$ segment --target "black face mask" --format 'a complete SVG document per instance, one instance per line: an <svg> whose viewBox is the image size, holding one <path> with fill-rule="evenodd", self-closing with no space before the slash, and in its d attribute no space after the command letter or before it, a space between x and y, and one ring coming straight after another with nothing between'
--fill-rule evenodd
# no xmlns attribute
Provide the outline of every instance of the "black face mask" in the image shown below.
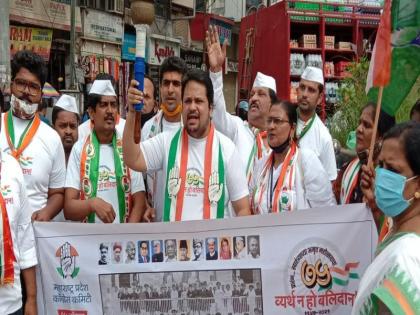
<svg viewBox="0 0 420 315"><path fill-rule="evenodd" d="M274 146L269 145L271 149L272 149L274 153L283 153L286 148L288 148L288 147L290 143L290 131L289 134L287 138L283 143L279 145L274 147Z"/></svg>
<svg viewBox="0 0 420 315"><path fill-rule="evenodd" d="M141 127L143 127L146 122L153 117L154 117L155 113L156 114L153 110L149 112L150 113L144 114L142 112L141 119Z"/></svg>

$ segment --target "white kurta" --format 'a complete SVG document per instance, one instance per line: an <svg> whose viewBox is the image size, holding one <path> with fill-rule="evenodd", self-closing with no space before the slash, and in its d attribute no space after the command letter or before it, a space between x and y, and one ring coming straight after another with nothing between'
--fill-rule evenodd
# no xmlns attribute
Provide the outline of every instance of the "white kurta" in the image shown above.
<svg viewBox="0 0 420 315"><path fill-rule="evenodd" d="M61 140L57 132L42 121L37 131L31 142L22 153L19 159L24 178L28 200L28 206L31 212L39 210L46 206L48 198L48 189L64 188L66 170L65 167L65 155ZM16 147L22 134L30 121L21 119L13 116L14 131L15 137L15 147ZM0 141L1 151L5 153L10 153L10 149L7 141L5 129L6 125L2 124L1 129ZM2 123L4 115L2 113Z"/></svg>
<svg viewBox="0 0 420 315"><path fill-rule="evenodd" d="M226 111L226 106L223 91L223 76L222 72L214 73L210 72L210 77L213 83L214 95L214 102L213 121L217 130L229 138L236 146L243 165L247 166L251 152L255 143L255 136L249 127L248 123L243 121L239 117L232 115ZM263 150L263 156L268 155L271 150Z"/></svg>
<svg viewBox="0 0 420 315"><path fill-rule="evenodd" d="M81 124L78 128L78 140L85 139L86 139L87 136L89 136L92 130L91 121L89 118L88 120ZM125 125L126 120L120 117L119 120L118 124L115 125L115 127L118 133L122 135Z"/></svg>
<svg viewBox="0 0 420 315"><path fill-rule="evenodd" d="M330 181L336 180L337 174L337 168L334 150L331 136L328 129L323 123L317 114L311 127L303 137L299 141L299 147L303 149L309 149L313 151L317 156L328 175ZM298 118L297 127L297 134L299 135L304 127L304 122Z"/></svg>
<svg viewBox="0 0 420 315"><path fill-rule="evenodd" d="M360 282L357 295L351 315L369 314L376 315L385 314L383 310L375 311L377 304L376 300L379 300L388 307L392 314L420 314L420 235L413 233L408 233L396 239L386 246L377 256L365 272ZM406 308L400 307L405 304ZM398 312L401 308L403 312Z"/></svg>
<svg viewBox="0 0 420 315"><path fill-rule="evenodd" d="M291 210L298 210L316 207L331 206L336 205L336 201L332 191L332 187L327 174L315 153L310 150L298 149L300 154L296 163L296 174L294 186L296 190L293 192L295 208ZM251 195L261 184L263 168L270 156L266 156L263 160L258 161L254 168L252 179L250 183L250 189ZM269 212L267 202L268 199L267 194L269 193L268 188L263 194L259 207L265 213ZM273 185L276 183L280 175L281 169L283 164L280 164L273 172Z"/></svg>
<svg viewBox="0 0 420 315"><path fill-rule="evenodd" d="M162 173L162 171L158 171L156 172L148 172L146 178L147 178L148 194L152 195L153 201L153 206L155 209L155 222L161 222L163 218L163 212L160 211L163 209L163 199L157 196L163 196L165 187L164 177L167 175ZM181 122L168 122L162 115L161 126L161 132L175 132L181 127ZM150 138L151 130L156 116L147 121L143 126L141 135L142 141L146 140Z"/></svg>
<svg viewBox="0 0 420 315"><path fill-rule="evenodd" d="M24 180L21 168L18 162L12 157L7 154L1 154L1 190L6 206L13 243L13 249L16 259L16 263L14 263L14 285L0 286L0 314L8 314L13 313L22 307L22 292L20 278L21 269L22 270L35 266L37 262L34 237L31 221L32 212L29 208L29 204L26 192Z"/></svg>
<svg viewBox="0 0 420 315"><path fill-rule="evenodd" d="M188 136L188 161L186 178L188 179L185 188L184 204L182 214L182 220L202 220L203 216L204 170L205 147L207 138L198 139ZM225 217L231 216L228 206L230 200L235 201L247 196L248 192L244 169L234 145L230 140L219 132L215 131L214 137L219 137L222 151L225 173ZM176 133L163 132L156 136L141 143L141 148L147 167L147 171L155 171L162 170L164 177L162 195L156 197L162 199L162 209L155 209L163 214L166 183L167 167L171 142Z"/></svg>
<svg viewBox="0 0 420 315"><path fill-rule="evenodd" d="M117 188L117 180L115 171L114 152L112 144L101 144L100 149L97 192L97 197L101 198L105 201L111 204L116 213L116 217L113 223L120 223L119 212L119 208ZM81 188L80 174L81 160L81 155L86 139L79 139L79 141L73 146L68 163L65 187L80 190ZM130 169L131 183L131 194L145 190L143 178L142 174L134 171ZM95 216L95 222L100 223L101 221L98 216Z"/></svg>

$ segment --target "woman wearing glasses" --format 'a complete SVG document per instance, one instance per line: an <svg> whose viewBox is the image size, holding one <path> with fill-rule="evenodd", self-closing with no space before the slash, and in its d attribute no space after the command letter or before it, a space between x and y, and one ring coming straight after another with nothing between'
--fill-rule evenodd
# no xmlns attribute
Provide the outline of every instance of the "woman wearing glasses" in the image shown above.
<svg viewBox="0 0 420 315"><path fill-rule="evenodd" d="M332 205L336 204L328 176L317 156L312 151L300 149L294 137L297 118L296 107L286 101L280 101L272 104L267 121L267 137L268 143L272 150L271 154L264 158L255 165L253 175L250 184L250 188L252 209L255 214L262 214L274 212L292 211L302 209Z"/></svg>

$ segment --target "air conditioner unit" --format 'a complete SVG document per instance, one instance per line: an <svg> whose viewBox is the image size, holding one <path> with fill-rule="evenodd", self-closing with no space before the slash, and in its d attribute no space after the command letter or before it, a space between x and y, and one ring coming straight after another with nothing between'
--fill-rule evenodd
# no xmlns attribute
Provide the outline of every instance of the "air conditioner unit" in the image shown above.
<svg viewBox="0 0 420 315"><path fill-rule="evenodd" d="M111 12L117 13L119 14L123 14L124 12L124 0L109 0L108 5L108 11Z"/></svg>

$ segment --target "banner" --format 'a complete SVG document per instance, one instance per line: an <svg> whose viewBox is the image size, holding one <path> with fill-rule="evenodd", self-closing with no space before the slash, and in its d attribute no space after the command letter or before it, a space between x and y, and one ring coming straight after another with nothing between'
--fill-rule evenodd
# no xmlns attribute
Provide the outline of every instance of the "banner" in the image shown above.
<svg viewBox="0 0 420 315"><path fill-rule="evenodd" d="M40 314L229 314L350 314L360 279L372 260L377 240L376 229L370 212L363 204L344 206L221 220L180 222L176 223L106 224L50 223L35 222L34 226L39 257L38 282L38 305Z"/></svg>
<svg viewBox="0 0 420 315"><path fill-rule="evenodd" d="M52 30L27 27L14 26L10 26L10 54L11 60L18 51L25 50L29 50L34 52L40 55L44 60L48 62L50 56L50 52L53 32Z"/></svg>

